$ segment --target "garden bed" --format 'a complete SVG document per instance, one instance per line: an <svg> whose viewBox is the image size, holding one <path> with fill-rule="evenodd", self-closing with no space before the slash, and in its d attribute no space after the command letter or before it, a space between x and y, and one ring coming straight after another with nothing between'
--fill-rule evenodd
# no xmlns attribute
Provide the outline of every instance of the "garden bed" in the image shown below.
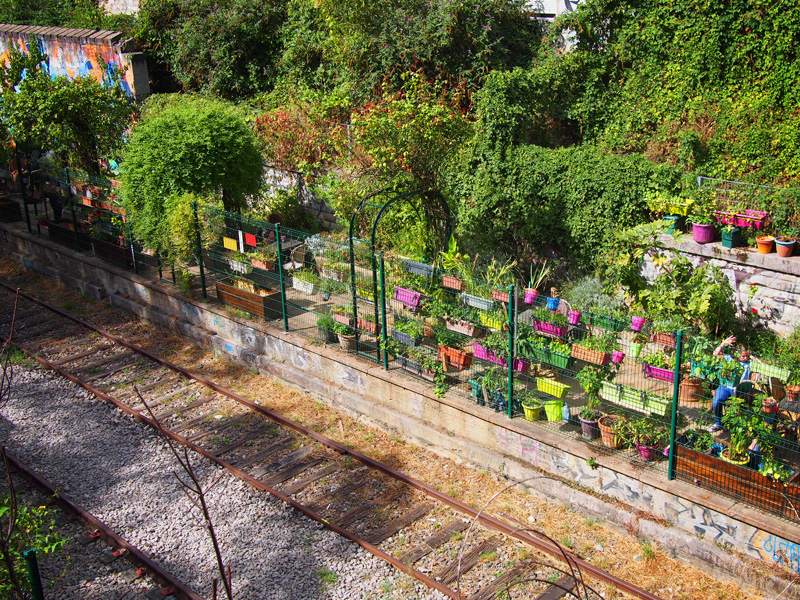
<svg viewBox="0 0 800 600"><path fill-rule="evenodd" d="M220 302L262 317L268 319L278 318L282 315L280 291L263 289L252 292L241 288L234 285L233 280L225 280L215 282L217 297Z"/></svg>

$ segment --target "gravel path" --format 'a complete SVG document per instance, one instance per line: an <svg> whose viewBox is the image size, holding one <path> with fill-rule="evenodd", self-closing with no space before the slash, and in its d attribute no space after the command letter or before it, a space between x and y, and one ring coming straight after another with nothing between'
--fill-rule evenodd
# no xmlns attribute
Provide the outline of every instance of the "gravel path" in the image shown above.
<svg viewBox="0 0 800 600"><path fill-rule="evenodd" d="M15 367L12 398L3 410L0 431L2 443L57 485L64 487L74 499L202 595L210 598L211 578L217 575L209 535L192 514L192 507L172 473L180 468L163 440L157 434L78 387L38 368L28 369ZM443 597L269 496L256 491L203 458L193 456L197 472L208 482L223 477L207 496L225 560L233 570L234 596L237 600L397 598L423 600ZM56 582L48 597L63 599L85 598L85 575L77 576L68 573ZM104 598L129 597L121 589L119 595Z"/></svg>

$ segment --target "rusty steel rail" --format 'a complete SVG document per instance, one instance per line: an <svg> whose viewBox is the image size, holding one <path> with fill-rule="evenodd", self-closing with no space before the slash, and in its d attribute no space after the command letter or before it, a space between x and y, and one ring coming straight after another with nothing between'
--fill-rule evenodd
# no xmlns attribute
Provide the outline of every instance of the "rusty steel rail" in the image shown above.
<svg viewBox="0 0 800 600"><path fill-rule="evenodd" d="M565 551L550 540L536 537L454 499L443 493L384 464L267 409L199 375L193 373L123 339L19 290L21 296L112 341L144 356L148 359L235 401L286 427L294 430L341 454L349 456L365 465L412 487L489 527L527 544L560 560L564 560ZM98 397L194 450L260 490L268 492L338 534L358 544L370 552L433 588L441 591L456 600L460 598L458 593L403 563L375 546L337 526L279 491L271 488L178 435L160 426L149 418L38 356L33 355L37 361L91 392ZM568 552L569 561L582 573L593 579L609 584L626 594L642 600L662 600L658 597ZM0 281L1 286L14 293L18 290Z"/></svg>
<svg viewBox="0 0 800 600"><path fill-rule="evenodd" d="M144 567L149 575L164 587L165 592L168 588L170 593L181 600L206 600L161 567L146 554L117 534L102 521L77 504L73 499L62 490L58 489L43 476L32 470L20 459L6 449L6 454L9 464L22 473L48 494L55 497L58 502L77 515L85 523L88 528L97 530L102 538L110 545L124 549L128 555L137 563Z"/></svg>

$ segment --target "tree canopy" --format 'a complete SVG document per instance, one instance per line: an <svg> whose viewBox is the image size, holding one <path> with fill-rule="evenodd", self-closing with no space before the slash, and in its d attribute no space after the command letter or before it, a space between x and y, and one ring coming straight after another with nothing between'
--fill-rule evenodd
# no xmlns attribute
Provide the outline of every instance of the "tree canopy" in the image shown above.
<svg viewBox="0 0 800 600"><path fill-rule="evenodd" d="M223 101L194 95L168 95L151 98L144 106L141 119L132 130L123 163L121 195L123 203L139 238L151 248L167 248L170 232L167 224L165 206L176 198L190 194L221 199L226 210L235 211L244 207L247 196L257 193L262 185L263 159L256 145L256 141L241 112L234 106Z"/></svg>

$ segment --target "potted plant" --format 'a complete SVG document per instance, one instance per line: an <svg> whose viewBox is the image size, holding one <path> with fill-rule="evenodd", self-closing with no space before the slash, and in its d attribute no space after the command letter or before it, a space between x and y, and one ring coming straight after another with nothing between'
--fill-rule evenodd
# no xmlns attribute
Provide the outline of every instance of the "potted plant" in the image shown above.
<svg viewBox="0 0 800 600"><path fill-rule="evenodd" d="M473 355L462 350L463 336L445 329L446 330L437 330L435 335L438 347L438 358L443 364L446 370L450 368L461 371L471 367Z"/></svg>
<svg viewBox="0 0 800 600"><path fill-rule="evenodd" d="M250 259L248 255L240 252L236 252L226 260L229 267L234 273L245 274L252 272L252 266L250 263Z"/></svg>
<svg viewBox="0 0 800 600"><path fill-rule="evenodd" d="M727 400L726 410L722 418L722 423L730 434L730 442L728 447L722 450L720 457L725 461L744 466L750 462L749 449L754 440L758 439L762 447L762 451L769 452L769 439L770 433L762 412L752 412L748 410L743 399L736 397L732 397Z"/></svg>
<svg viewBox="0 0 800 600"><path fill-rule="evenodd" d="M634 359L638 359L644 347L647 342L647 338L644 333L638 332L640 333L635 334L631 341L629 345L629 353Z"/></svg>
<svg viewBox="0 0 800 600"><path fill-rule="evenodd" d="M352 313L352 309L350 308L338 305L331 306L330 312L334 320L339 323L349 327L353 326Z"/></svg>
<svg viewBox="0 0 800 600"><path fill-rule="evenodd" d="M632 312L631 317L631 330L638 333L642 330L646 322L646 313L641 309L637 309Z"/></svg>
<svg viewBox="0 0 800 600"><path fill-rule="evenodd" d="M350 327L338 322L335 325L335 329L339 342L341 348L346 351L349 352L355 351L357 347L357 343L354 330Z"/></svg>
<svg viewBox="0 0 800 600"><path fill-rule="evenodd" d="M530 266L530 275L528 285L525 291L524 302L532 305L539 294L538 289L542 286L549 276L552 269L546 258L540 264L533 262Z"/></svg>
<svg viewBox="0 0 800 600"><path fill-rule="evenodd" d="M533 318L535 330L562 338L566 336L568 326L567 317L559 313L553 313L545 307L541 307L534 311Z"/></svg>
<svg viewBox="0 0 800 600"><path fill-rule="evenodd" d="M509 260L502 264L494 257L491 262L486 266L485 273L486 284L492 291L492 299L501 302L508 303L510 300L507 288L514 283L513 274L512 270L517 264L516 260Z"/></svg>
<svg viewBox="0 0 800 600"><path fill-rule="evenodd" d="M602 416L598 420L598 425L603 443L607 447L613 449L617 449L621 447L624 439L622 434L626 425L627 420L624 416L611 414Z"/></svg>
<svg viewBox="0 0 800 600"><path fill-rule="evenodd" d="M445 317L445 325L448 330L456 332L473 337L478 337L475 323L471 321L474 315L468 306L461 305L451 307Z"/></svg>
<svg viewBox="0 0 800 600"><path fill-rule="evenodd" d="M459 276L455 274L462 270L464 264L469 262L469 256L461 254L458 249L458 245L455 236L451 235L448 244L447 251L440 251L439 258L442 268L448 272L442 275L442 285L447 288L459 292L464 289L464 282Z"/></svg>
<svg viewBox="0 0 800 600"><path fill-rule="evenodd" d="M401 343L410 346L418 346L421 342L423 335L423 324L415 319L396 319L391 331L392 338Z"/></svg>
<svg viewBox="0 0 800 600"><path fill-rule="evenodd" d="M292 273L292 287L305 294L312 295L316 293L317 285L319 282L319 278L310 268L298 269Z"/></svg>
<svg viewBox="0 0 800 600"><path fill-rule="evenodd" d="M740 244L740 229L730 224L729 224L722 228L721 237L723 246L727 248L737 248Z"/></svg>
<svg viewBox="0 0 800 600"><path fill-rule="evenodd" d="M329 313L324 313L319 316L317 320L318 336L321 342L335 342L338 340L335 327L337 323Z"/></svg>
<svg viewBox="0 0 800 600"><path fill-rule="evenodd" d="M577 377L579 385L585 390L587 401L586 405L581 408L579 415L579 420L581 424L583 438L587 440L597 439L600 435L598 422L602 414L599 409L600 405L600 397L601 381L606 378L605 374L599 369L587 366L580 370Z"/></svg>
<svg viewBox="0 0 800 600"><path fill-rule="evenodd" d="M628 422L626 428L624 435L629 436L628 441L635 446L642 459L646 461L652 461L657 457L664 433L663 425L646 418L641 417Z"/></svg>
<svg viewBox="0 0 800 600"><path fill-rule="evenodd" d="M792 474L792 469L783 463L771 457L768 456L763 458L763 459L759 465L759 473L764 476L773 479L777 482L784 483L788 482Z"/></svg>
<svg viewBox="0 0 800 600"><path fill-rule="evenodd" d="M790 257L792 254L796 243L796 239L791 237L786 236L776 237L775 242L778 256L783 257Z"/></svg>
<svg viewBox="0 0 800 600"><path fill-rule="evenodd" d="M700 193L695 200L689 220L692 222L692 231L693 239L696 243L701 244L709 243L714 241L717 218L713 212L712 199L708 194Z"/></svg>
<svg viewBox="0 0 800 600"><path fill-rule="evenodd" d="M489 312L483 311L479 313L479 319L481 324L490 329L497 330L503 330L507 328L507 312L499 307Z"/></svg>
<svg viewBox="0 0 800 600"><path fill-rule="evenodd" d="M533 397L530 392L526 391L521 403L526 421L538 421L540 417L542 403Z"/></svg>
<svg viewBox="0 0 800 600"><path fill-rule="evenodd" d="M350 269L349 265L338 262L328 262L321 267L321 274L322 278L338 282L348 282L350 275Z"/></svg>
<svg viewBox="0 0 800 600"><path fill-rule="evenodd" d="M274 263L277 258L277 253L269 250L265 248L261 248L248 254L252 267L266 271L270 271L272 268Z"/></svg>
<svg viewBox="0 0 800 600"><path fill-rule="evenodd" d="M362 331L365 331L373 335L378 335L381 330L381 326L376 321L376 317L374 313L367 311L365 311L360 313L357 319L357 328Z"/></svg>
<svg viewBox="0 0 800 600"><path fill-rule="evenodd" d="M577 359L607 367L611 358L611 353L618 348L617 335L613 332L608 332L597 336L591 336L573 344L572 349L572 356Z"/></svg>
<svg viewBox="0 0 800 600"><path fill-rule="evenodd" d="M768 235L762 235L760 236L756 236L756 242L759 253L764 254L771 254L775 240L774 236Z"/></svg>
<svg viewBox="0 0 800 600"><path fill-rule="evenodd" d="M669 382L674 382L674 372L667 356L659 352L647 354L641 359L644 376Z"/></svg>
<svg viewBox="0 0 800 600"><path fill-rule="evenodd" d="M490 367L484 372L482 380L482 393L487 406L496 410L502 411L504 407L505 397L501 389L507 384L507 375L501 367Z"/></svg>

